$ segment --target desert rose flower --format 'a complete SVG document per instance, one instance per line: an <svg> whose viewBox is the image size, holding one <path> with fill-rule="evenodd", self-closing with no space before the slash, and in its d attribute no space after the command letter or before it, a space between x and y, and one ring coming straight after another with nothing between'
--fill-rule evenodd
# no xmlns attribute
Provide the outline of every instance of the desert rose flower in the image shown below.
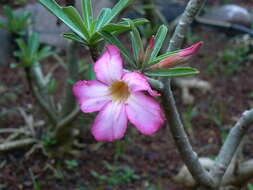
<svg viewBox="0 0 253 190"><path fill-rule="evenodd" d="M96 74L96 80L86 81L79 81L74 84L73 91L80 105L81 112L89 113L99 111L98 115L96 117L92 127L92 133L97 141L113 141L122 138L126 132L128 119L141 133L149 135L156 132L164 122L162 110L157 102L151 97L143 92L147 91L152 96L160 96L156 92L152 90L145 76L137 72L127 73L123 71L122 59L118 48L110 44L104 54L97 60L97 61L94 65L94 70Z"/></svg>
<svg viewBox="0 0 253 190"><path fill-rule="evenodd" d="M180 64L184 63L190 59L193 55L195 55L199 48L202 46L203 42L198 42L187 48L181 50L177 53L169 57L162 60L156 64L152 66L151 67L152 70L168 68L170 68Z"/></svg>

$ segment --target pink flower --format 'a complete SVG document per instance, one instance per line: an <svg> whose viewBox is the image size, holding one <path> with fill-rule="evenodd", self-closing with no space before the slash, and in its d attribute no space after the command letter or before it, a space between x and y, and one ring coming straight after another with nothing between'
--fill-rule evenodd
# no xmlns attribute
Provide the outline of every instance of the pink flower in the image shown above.
<svg viewBox="0 0 253 190"><path fill-rule="evenodd" d="M160 96L152 90L145 76L137 72L127 73L123 72L122 60L118 48L112 45L109 45L106 52L101 56L94 66L94 72L95 70L97 80L85 81L79 81L74 84L73 91L80 105L81 112L89 113L99 111L99 112L95 119L92 129L92 133L97 141L113 141L123 137L127 127L127 121L129 120L141 133L149 135L157 131L164 122L163 113L158 103L152 98L141 91L146 91L153 96Z"/></svg>
<svg viewBox="0 0 253 190"><path fill-rule="evenodd" d="M151 69L155 70L157 69L170 68L180 64L184 63L190 59L193 55L195 55L199 48L202 46L203 42L198 42L187 48L181 50L177 53L162 60L156 64L152 66L151 65Z"/></svg>

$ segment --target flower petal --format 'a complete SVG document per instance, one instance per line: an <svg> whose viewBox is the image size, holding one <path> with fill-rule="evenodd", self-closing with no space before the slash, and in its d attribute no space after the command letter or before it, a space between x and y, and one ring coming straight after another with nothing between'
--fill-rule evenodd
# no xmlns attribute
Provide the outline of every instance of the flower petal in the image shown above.
<svg viewBox="0 0 253 190"><path fill-rule="evenodd" d="M104 106L102 110L99 113L96 118L92 128L92 133L97 141L108 141L110 142L123 137L125 133L127 126L127 118L125 110L125 105L121 103L115 102L109 102L108 104Z"/></svg>
<svg viewBox="0 0 253 190"><path fill-rule="evenodd" d="M123 76L122 80L127 83L128 87L129 87L131 92L133 92L144 91L144 90L148 91L150 95L155 96L159 96L161 95L152 90L145 76L139 73L135 72L130 72L132 73L125 73Z"/></svg>
<svg viewBox="0 0 253 190"><path fill-rule="evenodd" d="M150 135L157 131L164 122L163 115L162 111L159 104L152 98L147 96L141 92L136 92L131 95L128 100L126 107L126 111L128 118L132 124L134 124L141 133Z"/></svg>
<svg viewBox="0 0 253 190"><path fill-rule="evenodd" d="M119 49L116 46L110 45L107 46L107 51L98 59L94 66L94 70L96 74L97 79L102 82L106 84L111 84L113 81L122 79L121 78L123 73L122 58L121 58Z"/></svg>
<svg viewBox="0 0 253 190"><path fill-rule="evenodd" d="M73 87L73 91L78 101L81 106L80 107L82 111L88 113L98 111L107 103L111 100L109 95L109 91L107 86L95 80L91 80L93 81L79 81L75 83Z"/></svg>

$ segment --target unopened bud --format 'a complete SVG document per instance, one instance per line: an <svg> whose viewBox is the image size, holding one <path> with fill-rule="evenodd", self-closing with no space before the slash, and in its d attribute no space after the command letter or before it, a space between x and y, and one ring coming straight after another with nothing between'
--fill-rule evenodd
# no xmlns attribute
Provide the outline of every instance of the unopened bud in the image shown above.
<svg viewBox="0 0 253 190"><path fill-rule="evenodd" d="M177 65L182 64L189 60L193 55L195 55L199 48L202 46L203 42L198 42L187 48L181 50L177 53L166 58L162 60L156 64L152 66L151 65L151 69L156 70L156 69L169 68L173 67Z"/></svg>

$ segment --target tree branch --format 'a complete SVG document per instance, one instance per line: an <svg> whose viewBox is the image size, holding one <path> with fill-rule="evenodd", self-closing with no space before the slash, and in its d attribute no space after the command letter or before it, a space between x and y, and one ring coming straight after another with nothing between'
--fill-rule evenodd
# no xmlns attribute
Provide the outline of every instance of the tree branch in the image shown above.
<svg viewBox="0 0 253 190"><path fill-rule="evenodd" d="M168 80L168 82L164 84L166 88L164 88L162 96L162 102L166 116L167 121L168 121L171 132L174 139L179 152L180 152L182 158L188 169L194 178L197 182L204 186L212 187L213 185L211 177L208 173L203 167L199 161L197 154L194 152L186 134L185 130L177 110L174 98Z"/></svg>
<svg viewBox="0 0 253 190"><path fill-rule="evenodd" d="M253 109L251 109L251 110L243 112L242 116L231 130L227 138L220 151L216 161L215 165L211 171L211 174L213 177L215 184L218 185L221 183L222 178L228 167L240 143L243 137L246 133L250 126L253 122Z"/></svg>
<svg viewBox="0 0 253 190"><path fill-rule="evenodd" d="M179 115L171 89L170 80L164 78L163 82L164 86L162 93L162 101L167 120L169 124L172 135L175 141L175 143L181 155L184 162L194 178L197 182L204 186L212 187L213 185L211 176L209 174L203 167L199 161L197 154L193 150L186 134L181 120ZM189 25L193 20L195 16L201 8L204 3L204 0L190 0L183 14L180 19L178 24L172 37L167 51L172 51L180 48Z"/></svg>
<svg viewBox="0 0 253 190"><path fill-rule="evenodd" d="M177 49L181 48L181 46L188 28L188 27L192 22L200 9L201 9L205 2L205 0L191 0L187 5L184 12L179 20L179 21L171 39L168 47L167 52L173 51Z"/></svg>
<svg viewBox="0 0 253 190"><path fill-rule="evenodd" d="M13 150L14 149L23 147L32 145L33 144L37 141L36 140L32 138L25 138L27 139L23 139L14 141L8 142L1 144L0 145L0 152L5 151Z"/></svg>

